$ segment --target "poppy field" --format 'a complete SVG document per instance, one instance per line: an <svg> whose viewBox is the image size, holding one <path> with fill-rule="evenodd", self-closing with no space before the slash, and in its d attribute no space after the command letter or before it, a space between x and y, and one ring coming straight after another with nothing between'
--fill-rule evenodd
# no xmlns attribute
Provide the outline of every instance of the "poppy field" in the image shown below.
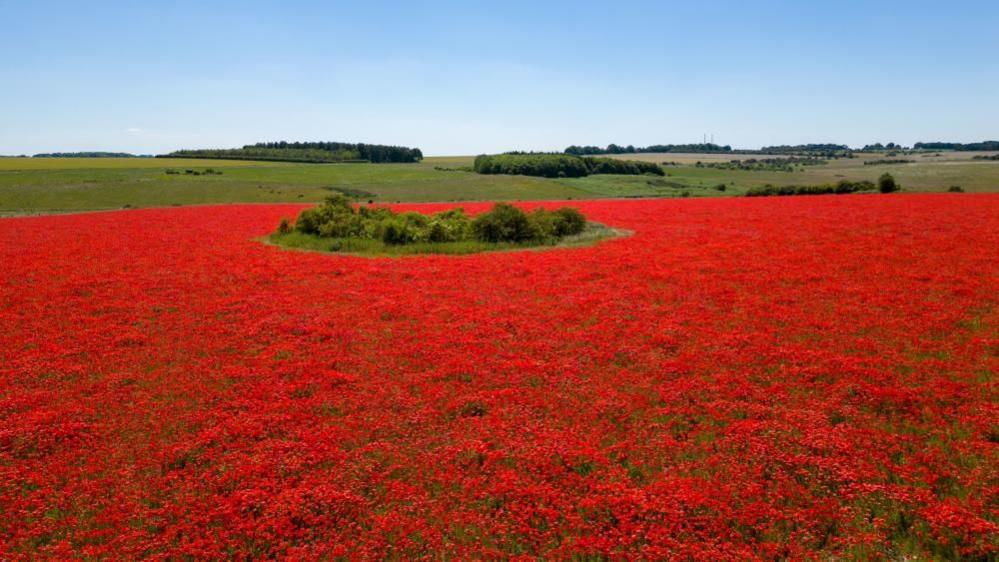
<svg viewBox="0 0 999 562"><path fill-rule="evenodd" d="M999 393L995 377L999 347L999 195L906 194L724 199L554 202L545 207L576 206L593 220L631 233L587 247L450 256L362 257L287 250L260 242L283 217L293 218L308 205L279 204L184 207L0 219L0 559L669 559L688 560L913 559L989 560L999 556ZM395 205L431 214L449 205ZM470 215L489 205L468 204Z"/></svg>

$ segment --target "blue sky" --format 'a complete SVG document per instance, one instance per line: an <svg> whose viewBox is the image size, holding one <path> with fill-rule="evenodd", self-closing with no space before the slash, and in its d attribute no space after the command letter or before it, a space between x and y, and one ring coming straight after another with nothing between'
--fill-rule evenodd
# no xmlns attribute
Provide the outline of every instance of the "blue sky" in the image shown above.
<svg viewBox="0 0 999 562"><path fill-rule="evenodd" d="M236 2L61 2L0 0L4 23L0 47L0 155L62 150L116 150L157 153L180 148L227 147L268 140L332 140L420 146L429 155L482 153L514 149L559 150L570 144L646 144L698 142L707 133L720 143L749 148L768 144L897 142L908 144L922 140L978 141L999 136L999 2L850 1L826 2L338 2L334 1Z"/></svg>

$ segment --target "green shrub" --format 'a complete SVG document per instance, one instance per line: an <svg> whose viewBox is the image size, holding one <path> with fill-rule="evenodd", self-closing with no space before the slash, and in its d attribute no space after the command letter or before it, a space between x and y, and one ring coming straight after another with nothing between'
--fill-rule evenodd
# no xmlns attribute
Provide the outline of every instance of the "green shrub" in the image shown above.
<svg viewBox="0 0 999 562"><path fill-rule="evenodd" d="M548 241L557 239L556 228L556 220L553 213L542 208L539 208L528 215L530 226L533 233L533 238L539 241Z"/></svg>
<svg viewBox="0 0 999 562"><path fill-rule="evenodd" d="M322 206L303 211L298 217L295 228L303 233L327 236L338 236L337 232L349 232L348 222L355 211L348 200L342 194L335 194L327 198ZM326 229L329 234L323 234L320 230L320 226L334 224Z"/></svg>
<svg viewBox="0 0 999 562"><path fill-rule="evenodd" d="M948 188L948 192L955 193L963 193L964 189L959 185L953 185Z"/></svg>
<svg viewBox="0 0 999 562"><path fill-rule="evenodd" d="M458 208L433 215L430 219L427 228L427 241L436 243L460 241L468 238L471 230L471 222L465 214L462 208Z"/></svg>
<svg viewBox="0 0 999 562"><path fill-rule="evenodd" d="M321 224L319 207L302 211L296 221L295 228L297 230L307 234L318 234L320 224Z"/></svg>
<svg viewBox="0 0 999 562"><path fill-rule="evenodd" d="M287 234L292 231L292 227L287 217L283 217L280 222L278 229L278 234Z"/></svg>
<svg viewBox="0 0 999 562"><path fill-rule="evenodd" d="M564 207L551 212L555 220L555 235L559 237L578 234L582 233L586 226L586 217L577 209L568 207Z"/></svg>
<svg viewBox="0 0 999 562"><path fill-rule="evenodd" d="M419 229L423 229L429 224L429 219L426 215L416 212L411 211L398 215L405 223L408 227L419 230Z"/></svg>
<svg viewBox="0 0 999 562"><path fill-rule="evenodd" d="M877 186L879 191L882 193L888 193L895 192L900 190L900 186L892 175L888 173L885 173L879 178Z"/></svg>
<svg viewBox="0 0 999 562"><path fill-rule="evenodd" d="M323 237L336 238L361 237L365 235L365 226L364 222L358 215L343 213L336 213L329 216L327 220L318 227L318 234Z"/></svg>
<svg viewBox="0 0 999 562"><path fill-rule="evenodd" d="M494 243L505 242L524 242L536 237L537 233L527 215L521 210L507 203L497 203L491 211L479 215L472 223L472 231L475 238L481 241Z"/></svg>
<svg viewBox="0 0 999 562"><path fill-rule="evenodd" d="M385 244L392 245L400 245L410 243L416 241L418 237L416 229L403 218L393 218L385 219L381 224L381 239Z"/></svg>
<svg viewBox="0 0 999 562"><path fill-rule="evenodd" d="M540 209L528 215L514 205L498 203L489 211L471 220L460 207L428 216L417 212L396 213L385 207L362 207L355 209L343 195L337 194L330 197L320 206L302 211L293 228L285 218L278 227L278 234L300 233L321 238L341 239L348 244L347 239L379 241L387 245L399 245L415 243L438 243L479 241L489 243L553 242L564 236L581 233L586 227L586 219L577 209L563 208L553 211Z"/></svg>

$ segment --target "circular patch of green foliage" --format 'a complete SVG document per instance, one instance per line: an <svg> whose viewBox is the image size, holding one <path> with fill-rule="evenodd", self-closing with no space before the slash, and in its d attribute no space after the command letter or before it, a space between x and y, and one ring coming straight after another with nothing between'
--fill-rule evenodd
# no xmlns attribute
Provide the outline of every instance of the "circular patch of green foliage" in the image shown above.
<svg viewBox="0 0 999 562"><path fill-rule="evenodd" d="M330 246L343 247L343 241L358 240L379 242L387 246L401 246L411 244L442 244L472 242L487 244L522 245L556 244L562 238L581 234L587 227L586 218L577 209L565 207L553 211L538 209L529 213L507 203L498 203L489 211L471 219L460 207L427 216L416 212L397 213L385 207L362 206L355 208L344 195L337 194L327 198L322 205L302 212L293 227L284 219L278 227L277 236L298 233L324 239L337 240Z"/></svg>

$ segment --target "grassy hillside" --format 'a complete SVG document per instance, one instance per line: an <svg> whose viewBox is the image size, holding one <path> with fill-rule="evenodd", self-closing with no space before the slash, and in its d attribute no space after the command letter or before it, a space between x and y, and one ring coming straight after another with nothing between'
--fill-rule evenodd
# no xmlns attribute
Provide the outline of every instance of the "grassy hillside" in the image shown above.
<svg viewBox="0 0 999 562"><path fill-rule="evenodd" d="M420 164L299 164L260 162L157 159L0 159L0 213L56 212L78 210L236 202L257 202L320 201L336 189L345 190L363 200L392 201L439 201L541 199L563 199L587 197L587 193L549 180L516 176L485 176L473 173L438 171L433 162ZM186 169L201 171L207 168L221 170L221 175L194 176L182 173ZM181 171L175 175L165 174L168 169Z"/></svg>

